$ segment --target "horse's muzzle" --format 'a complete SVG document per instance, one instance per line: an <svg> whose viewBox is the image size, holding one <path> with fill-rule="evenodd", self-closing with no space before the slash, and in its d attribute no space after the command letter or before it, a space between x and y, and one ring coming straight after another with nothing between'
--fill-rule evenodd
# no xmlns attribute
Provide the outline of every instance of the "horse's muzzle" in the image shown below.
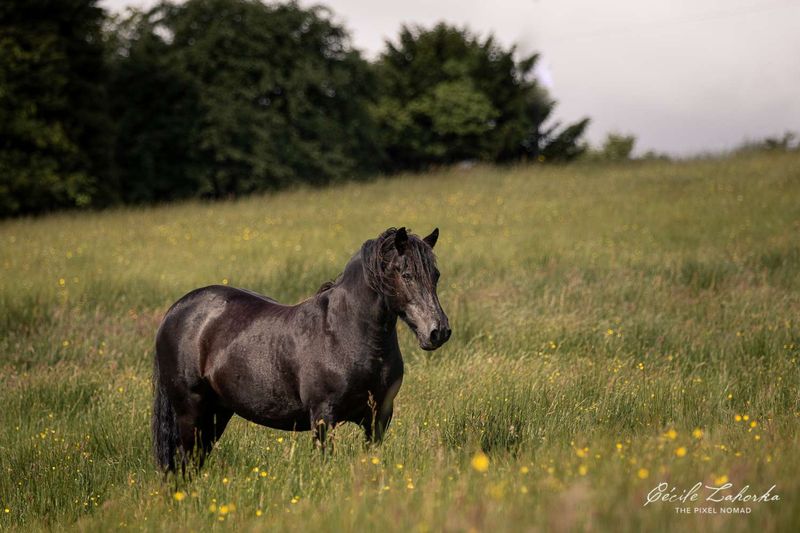
<svg viewBox="0 0 800 533"><path fill-rule="evenodd" d="M420 347L427 351L432 351L437 349L443 345L450 337L452 332L448 322L446 319L444 322L439 324L438 327L433 328L429 333L426 341L420 341Z"/></svg>
<svg viewBox="0 0 800 533"><path fill-rule="evenodd" d="M451 330L448 325L442 328L437 328L433 329L430 333L430 340L433 345L437 348L444 344L451 336Z"/></svg>

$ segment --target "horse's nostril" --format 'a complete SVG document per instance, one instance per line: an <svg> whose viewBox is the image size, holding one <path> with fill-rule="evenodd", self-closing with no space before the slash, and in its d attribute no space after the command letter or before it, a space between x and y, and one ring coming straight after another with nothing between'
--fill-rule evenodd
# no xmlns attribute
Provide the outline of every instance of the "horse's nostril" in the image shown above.
<svg viewBox="0 0 800 533"><path fill-rule="evenodd" d="M448 340L451 334L451 328L446 328L442 329L434 328L430 333L430 339L431 343L438 346L442 344Z"/></svg>

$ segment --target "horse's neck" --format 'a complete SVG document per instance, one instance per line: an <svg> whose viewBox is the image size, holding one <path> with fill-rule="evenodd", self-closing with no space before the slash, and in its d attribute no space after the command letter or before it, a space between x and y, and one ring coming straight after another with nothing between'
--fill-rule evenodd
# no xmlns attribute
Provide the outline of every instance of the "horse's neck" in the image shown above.
<svg viewBox="0 0 800 533"><path fill-rule="evenodd" d="M346 266L340 282L331 290L339 293L348 303L348 314L356 327L367 328L368 331L361 331L375 341L396 342L396 332L397 316L388 306L384 297L371 288L367 282L365 276L364 267L359 254L356 254Z"/></svg>

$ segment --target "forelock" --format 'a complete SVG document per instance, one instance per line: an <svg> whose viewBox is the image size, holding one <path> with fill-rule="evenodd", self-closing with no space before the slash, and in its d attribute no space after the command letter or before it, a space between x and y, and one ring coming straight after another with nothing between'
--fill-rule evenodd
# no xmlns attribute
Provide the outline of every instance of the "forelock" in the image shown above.
<svg viewBox="0 0 800 533"><path fill-rule="evenodd" d="M366 242L362 247L362 259L369 284L376 291L387 294L392 290L386 275L386 268L397 253L395 245L395 239L397 232L397 228L389 228L375 239ZM407 259L410 268L416 277L426 284L430 284L433 272L436 266L436 260L432 248L421 239L408 231L408 244L404 255Z"/></svg>

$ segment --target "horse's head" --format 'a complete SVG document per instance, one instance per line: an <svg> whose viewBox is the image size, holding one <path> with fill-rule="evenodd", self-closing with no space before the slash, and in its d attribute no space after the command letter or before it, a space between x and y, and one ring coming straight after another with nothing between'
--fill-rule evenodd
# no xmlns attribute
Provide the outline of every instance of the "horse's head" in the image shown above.
<svg viewBox="0 0 800 533"><path fill-rule="evenodd" d="M451 335L451 331L448 318L442 308L437 295L437 284L439 277L433 249L437 241L439 232L437 227L430 235L422 239L412 234L408 234L405 228L389 230L382 236L380 269L382 292L386 295L389 306L404 321L408 324L417 337L421 348L428 350L435 350L445 343Z"/></svg>

